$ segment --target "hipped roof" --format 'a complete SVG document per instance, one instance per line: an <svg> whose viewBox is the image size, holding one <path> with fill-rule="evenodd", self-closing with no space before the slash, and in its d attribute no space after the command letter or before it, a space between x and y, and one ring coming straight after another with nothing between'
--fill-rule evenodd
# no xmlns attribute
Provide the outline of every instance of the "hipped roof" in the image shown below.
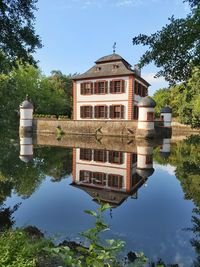
<svg viewBox="0 0 200 267"><path fill-rule="evenodd" d="M150 85L148 82L139 76L137 74L131 67L132 67L128 62L119 55L114 53L110 55L102 57L96 61L95 60L96 65L95 65L87 71L85 73L78 75L73 78L75 80L80 80L85 79L96 78L114 76L118 76L133 75L143 82L148 86ZM113 65L117 65L114 68Z"/></svg>

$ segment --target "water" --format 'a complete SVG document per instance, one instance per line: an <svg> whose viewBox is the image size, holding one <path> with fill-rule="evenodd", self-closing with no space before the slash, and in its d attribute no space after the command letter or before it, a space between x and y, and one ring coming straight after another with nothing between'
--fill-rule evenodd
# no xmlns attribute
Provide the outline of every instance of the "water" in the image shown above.
<svg viewBox="0 0 200 267"><path fill-rule="evenodd" d="M79 240L79 233L93 226L93 218L83 212L87 209L96 210L98 206L97 197L105 202L109 202L112 207L105 215L105 219L109 224L111 229L105 236L126 241L125 253L131 250L138 251L143 251L149 259L154 260L161 258L167 263L176 263L180 266L192 266L199 255L195 250L199 244L198 228L195 223L193 217L199 218L198 210L200 206L200 151L199 147L200 137L191 137L186 140L175 142L169 139L160 140L157 144L148 142L127 142L111 139L106 141L108 148L113 147L110 151L105 150L104 141L98 142L92 147L93 142L83 143L80 139L77 146L73 143L74 148L42 146L38 144L45 143L42 139L35 141L31 140L26 148L26 153L34 153L34 159L30 162L26 163L19 159L19 153L23 154L24 148L19 146L19 141L8 136L1 138L0 181L0 203L11 209L17 204L19 204L13 214L14 227L33 225L39 228L48 236L53 236L58 240L68 239ZM55 140L55 145L63 143ZM37 144L32 146L31 141Z"/></svg>

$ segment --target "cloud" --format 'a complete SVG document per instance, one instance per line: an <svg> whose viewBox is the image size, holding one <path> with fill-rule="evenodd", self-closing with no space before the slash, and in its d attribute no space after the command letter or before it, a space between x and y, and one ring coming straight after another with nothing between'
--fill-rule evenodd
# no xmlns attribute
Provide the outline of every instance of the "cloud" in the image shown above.
<svg viewBox="0 0 200 267"><path fill-rule="evenodd" d="M159 1L157 0L149 0L148 2L145 0L100 0L102 1L96 0L59 0L60 4L61 7L62 5L62 8L67 9L76 7L77 8L84 8L84 9L92 7L99 8L106 6L110 6L118 8L122 7L126 8L136 6L141 6L145 5L150 2L152 2L153 3Z"/></svg>
<svg viewBox="0 0 200 267"><path fill-rule="evenodd" d="M166 82L164 78L163 77L155 78L156 73L151 72L149 73L143 73L142 76L146 81L147 79L147 83L148 82L152 85L163 83L164 83Z"/></svg>
<svg viewBox="0 0 200 267"><path fill-rule="evenodd" d="M156 164L155 162L154 167L157 169L159 169L166 172L170 175L175 175L175 173L176 167L173 166L169 164L165 165Z"/></svg>
<svg viewBox="0 0 200 267"><path fill-rule="evenodd" d="M148 72L144 73L142 71L142 78L144 78L151 86L149 88L149 95L153 95L156 91L157 90L161 88L168 88L169 84L163 77L156 78L154 77L156 73L152 72Z"/></svg>
<svg viewBox="0 0 200 267"><path fill-rule="evenodd" d="M126 7L135 6L139 6L143 4L143 1L141 0L119 0L116 2L116 6L119 7Z"/></svg>

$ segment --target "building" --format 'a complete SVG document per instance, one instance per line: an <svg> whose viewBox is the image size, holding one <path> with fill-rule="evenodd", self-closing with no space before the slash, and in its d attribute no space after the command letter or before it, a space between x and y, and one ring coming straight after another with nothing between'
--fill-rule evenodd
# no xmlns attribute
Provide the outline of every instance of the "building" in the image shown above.
<svg viewBox="0 0 200 267"><path fill-rule="evenodd" d="M108 203L113 207L117 207L130 196L133 198L137 198L139 188L147 181L148 177L152 175L154 170L153 167L153 156L152 158L153 147L143 146L137 146L137 153L130 153L119 151L110 151L101 149L77 148L73 148L73 169L72 173L73 179L72 186L83 190L92 197L94 201L100 200L102 202Z"/></svg>
<svg viewBox="0 0 200 267"><path fill-rule="evenodd" d="M148 91L149 83L141 77L141 73L137 65L132 70L132 66L124 59L119 55L114 53L112 54L101 58L96 61L94 66L84 73L73 78L73 97L74 101L73 106L73 119L76 120L133 120L138 118L138 102L144 97L148 95Z"/></svg>

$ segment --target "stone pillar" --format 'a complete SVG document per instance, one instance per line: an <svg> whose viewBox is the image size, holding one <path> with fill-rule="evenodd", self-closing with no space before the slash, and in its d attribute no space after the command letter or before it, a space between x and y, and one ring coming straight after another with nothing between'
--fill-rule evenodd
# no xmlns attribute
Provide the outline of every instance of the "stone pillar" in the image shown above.
<svg viewBox="0 0 200 267"><path fill-rule="evenodd" d="M20 106L20 133L28 132L32 132L33 116L33 105L32 103L28 101L28 96L26 96L26 100L23 101Z"/></svg>
<svg viewBox="0 0 200 267"><path fill-rule="evenodd" d="M139 112L138 120L138 124L136 133L136 137L139 138L152 138L155 136L154 121L154 108L156 105L155 101L150 97L149 96L145 96L138 104Z"/></svg>
<svg viewBox="0 0 200 267"><path fill-rule="evenodd" d="M26 163L27 163L33 159L33 139L31 134L29 133L24 134L26 135L21 135L20 138L20 154L19 158Z"/></svg>
<svg viewBox="0 0 200 267"><path fill-rule="evenodd" d="M137 142L137 162L136 173L143 178L146 179L153 174L154 170L153 165L153 146L151 143L144 140L145 141L140 140L142 141Z"/></svg>
<svg viewBox="0 0 200 267"><path fill-rule="evenodd" d="M160 149L160 156L163 158L168 158L170 154L171 143L171 139L169 138L164 138L163 141L162 147Z"/></svg>
<svg viewBox="0 0 200 267"><path fill-rule="evenodd" d="M163 121L164 127L171 127L172 115L172 111L170 107L164 107L163 109L162 107L160 114L161 112L161 118Z"/></svg>

